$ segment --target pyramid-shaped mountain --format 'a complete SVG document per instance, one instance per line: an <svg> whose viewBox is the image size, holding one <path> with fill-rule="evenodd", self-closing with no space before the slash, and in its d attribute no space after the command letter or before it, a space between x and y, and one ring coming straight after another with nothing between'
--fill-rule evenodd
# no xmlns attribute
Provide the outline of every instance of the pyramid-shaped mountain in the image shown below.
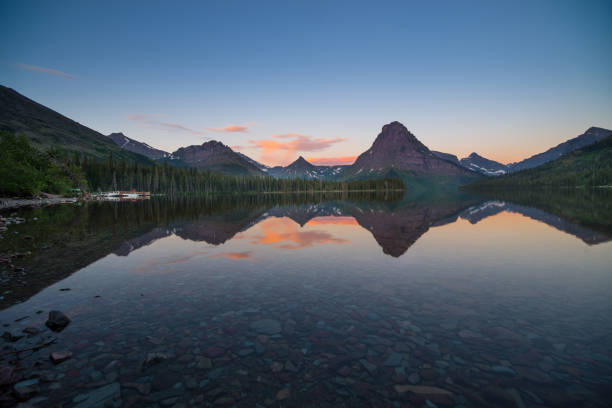
<svg viewBox="0 0 612 408"><path fill-rule="evenodd" d="M466 176L471 177L478 176L473 172L465 169L449 161L441 159L433 153L399 122L395 121L384 126L370 149L361 154L354 163L344 173L344 177L348 179L366 178L383 176L387 174L414 175Z"/></svg>
<svg viewBox="0 0 612 408"><path fill-rule="evenodd" d="M326 180L334 180L346 166L336 165L338 166L315 166L301 156L299 158L289 165L285 167L277 166L269 169L268 174L274 177L283 178L317 179Z"/></svg>

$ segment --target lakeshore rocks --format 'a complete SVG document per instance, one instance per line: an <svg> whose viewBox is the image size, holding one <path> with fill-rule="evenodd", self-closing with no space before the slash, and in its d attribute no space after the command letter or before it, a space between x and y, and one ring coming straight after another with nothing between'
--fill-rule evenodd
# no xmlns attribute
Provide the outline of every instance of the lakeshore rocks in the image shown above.
<svg viewBox="0 0 612 408"><path fill-rule="evenodd" d="M58 332L64 329L71 321L66 315L59 311L54 310L49 312L48 319L45 324L52 330Z"/></svg>

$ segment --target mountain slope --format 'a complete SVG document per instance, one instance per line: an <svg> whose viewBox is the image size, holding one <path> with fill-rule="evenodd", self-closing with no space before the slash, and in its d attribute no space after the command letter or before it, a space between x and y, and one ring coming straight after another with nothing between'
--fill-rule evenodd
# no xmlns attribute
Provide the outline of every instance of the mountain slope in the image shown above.
<svg viewBox="0 0 612 408"><path fill-rule="evenodd" d="M24 134L35 147L42 150L53 148L68 151L74 151L102 159L107 159L112 152L114 159L124 159L131 162L150 163L149 159L141 155L121 149L111 139L64 116L30 99L7 87L0 86L0 130Z"/></svg>
<svg viewBox="0 0 612 408"><path fill-rule="evenodd" d="M180 159L188 165L201 169L219 172L232 175L265 175L265 173L253 164L227 146L220 142L216 141L210 141L199 145L192 145L187 147L183 147L172 153L172 156Z"/></svg>
<svg viewBox="0 0 612 408"><path fill-rule="evenodd" d="M343 171L341 177L347 180L378 177L401 177L408 182L414 181L424 185L431 184L435 185L444 184L461 184L478 177L477 173L465 169L449 161L440 158L433 153L399 122L393 122L384 126L370 149L361 154L354 163Z"/></svg>
<svg viewBox="0 0 612 408"><path fill-rule="evenodd" d="M444 160L449 161L457 165L460 165L460 162L457 156L449 153L447 153L436 151L432 151L433 154L438 157Z"/></svg>
<svg viewBox="0 0 612 408"><path fill-rule="evenodd" d="M271 167L259 162L240 152L234 152L238 155L261 170L265 172Z"/></svg>
<svg viewBox="0 0 612 408"><path fill-rule="evenodd" d="M585 146L590 145L607 137L612 135L612 130L595 127L590 127L585 133L558 145L542 153L537 154L519 162L508 165L511 172L514 172L535 167L559 158L565 154Z"/></svg>
<svg viewBox="0 0 612 408"><path fill-rule="evenodd" d="M612 185L612 135L600 141L573 151L556 160L544 164L540 166L493 179L482 180L467 186L464 188L475 190L516 189L539 187L567 187Z"/></svg>
<svg viewBox="0 0 612 408"><path fill-rule="evenodd" d="M508 172L508 167L503 164L483 157L474 152L467 157L460 160L460 164L464 167L482 174L489 176L497 176L505 174Z"/></svg>
<svg viewBox="0 0 612 408"><path fill-rule="evenodd" d="M123 149L145 156L153 160L169 157L170 155L169 153L152 147L145 143L137 141L126 136L122 133L111 133L108 137L116 144Z"/></svg>

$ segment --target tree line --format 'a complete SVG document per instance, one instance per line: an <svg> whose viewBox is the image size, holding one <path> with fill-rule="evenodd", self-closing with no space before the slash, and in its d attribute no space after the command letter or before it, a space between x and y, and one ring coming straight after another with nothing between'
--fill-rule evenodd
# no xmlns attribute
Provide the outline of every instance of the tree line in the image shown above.
<svg viewBox="0 0 612 408"><path fill-rule="evenodd" d="M333 181L298 179L279 179L267 176L236 176L196 169L192 167L182 168L173 167L167 163L147 165L117 160L110 154L107 160L101 160L81 153L61 151L52 149L42 153L28 144L26 136L17 136L8 132L0 132L0 193L4 195L33 195L43 192L65 194L77 189L85 194L106 191L147 191L153 194L180 195L201 195L223 193L278 193L356 191L375 191L382 192L405 189L402 180L393 178L349 181Z"/></svg>

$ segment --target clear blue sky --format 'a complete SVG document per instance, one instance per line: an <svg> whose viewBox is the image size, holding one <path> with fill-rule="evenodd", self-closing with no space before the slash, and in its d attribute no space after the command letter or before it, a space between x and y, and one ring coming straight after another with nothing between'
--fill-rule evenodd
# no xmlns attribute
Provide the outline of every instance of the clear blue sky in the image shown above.
<svg viewBox="0 0 612 408"><path fill-rule="evenodd" d="M612 1L433 1L429 2L249 1L146 2L128 1L19 1L0 1L0 83L105 134L117 131L165 150L216 139L272 164L290 162L300 154L310 158L336 158L357 155L369 147L383 124L399 119L428 147L464 156L474 151L503 162L521 159L579 134L591 125L612 128Z"/></svg>

